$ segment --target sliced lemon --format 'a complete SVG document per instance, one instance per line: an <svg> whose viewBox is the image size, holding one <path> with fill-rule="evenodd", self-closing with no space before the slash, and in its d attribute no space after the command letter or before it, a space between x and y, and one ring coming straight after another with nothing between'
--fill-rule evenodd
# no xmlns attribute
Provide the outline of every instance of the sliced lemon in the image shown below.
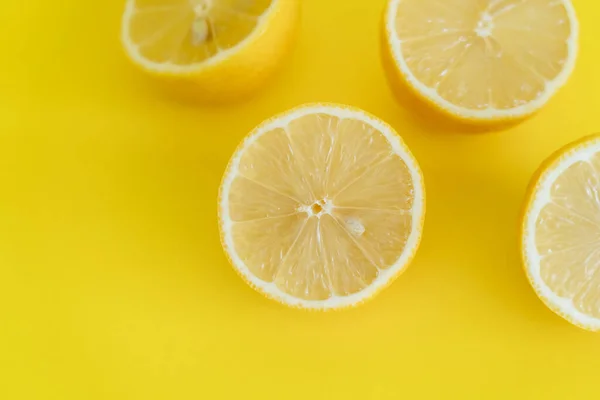
<svg viewBox="0 0 600 400"><path fill-rule="evenodd" d="M127 0L122 23L122 41L127 53L136 65L151 74L180 80L193 85L200 98L219 101L237 99L253 92L267 80L284 60L291 46L298 23L300 0Z"/></svg>
<svg viewBox="0 0 600 400"><path fill-rule="evenodd" d="M583 139L560 150L545 162L532 180L526 201L522 228L521 247L525 269L532 285L540 298L554 311L576 325L591 330L600 330L600 135Z"/></svg>
<svg viewBox="0 0 600 400"><path fill-rule="evenodd" d="M416 160L401 139L390 126L360 110L344 106L324 105L306 105L262 123L244 140L230 161L221 184L219 202L220 228L223 247L234 268L246 282L263 294L286 305L311 309L333 309L356 305L371 297L390 283L412 260L421 238L425 208L425 196L422 176Z"/></svg>
<svg viewBox="0 0 600 400"><path fill-rule="evenodd" d="M399 91L406 85L438 110L461 120L480 122L521 119L540 109L568 79L574 67L577 52L578 24L571 0L390 0L385 12L383 28L385 66L393 89Z"/></svg>

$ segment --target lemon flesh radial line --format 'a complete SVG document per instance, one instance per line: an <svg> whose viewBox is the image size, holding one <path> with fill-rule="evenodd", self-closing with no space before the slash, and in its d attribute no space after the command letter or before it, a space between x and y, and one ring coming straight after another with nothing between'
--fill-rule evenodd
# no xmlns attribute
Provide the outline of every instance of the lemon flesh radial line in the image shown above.
<svg viewBox="0 0 600 400"><path fill-rule="evenodd" d="M390 282L392 278L398 274L403 266L405 267L414 254L419 243L421 235L421 223L424 211L424 197L422 177L417 162L407 149L398 136L391 132L389 127L383 123L366 115L342 107L316 105L303 107L292 111L281 118L275 119L261 126L246 138L231 161L223 181L220 203L221 220L224 225L224 243L227 247L235 268L242 274L245 279L262 292L271 294L284 304L292 306L301 306L308 309L320 309L341 308L359 303L363 300L369 298ZM230 228L233 223L229 211L228 202L231 185L238 174L236 172L245 149L265 133L280 128L285 130L291 121L313 113L317 114L321 113L344 119L359 120L380 132L388 141L394 153L398 155L408 167L413 182L414 198L412 213L412 224L413 228L410 233L403 252L395 264L386 269L379 269L379 274L372 283L356 293L345 296L336 296L333 292L327 300L307 300L295 297L283 291L273 282L267 282L260 279L251 272L236 252ZM307 219L313 216L315 210L321 213L328 213L332 205L326 201L319 203L320 210L312 204L302 206L297 212L307 212ZM361 232L361 227L356 224L350 227L357 232Z"/></svg>
<svg viewBox="0 0 600 400"><path fill-rule="evenodd" d="M542 257L538 254L536 242L536 224L543 208L552 201L551 190L553 184L569 167L578 162L588 162L596 153L600 152L600 138L583 148L579 146L571 150L550 166L547 172L540 177L538 185L535 190L535 196L531 203L532 205L527 217L523 241L523 245L526 250L524 255L528 274L533 278L534 289L544 298L557 307L559 311L571 319L576 320L594 330L600 329L600 319L587 315L576 309L572 299L560 297L549 288L541 277L540 266Z"/></svg>

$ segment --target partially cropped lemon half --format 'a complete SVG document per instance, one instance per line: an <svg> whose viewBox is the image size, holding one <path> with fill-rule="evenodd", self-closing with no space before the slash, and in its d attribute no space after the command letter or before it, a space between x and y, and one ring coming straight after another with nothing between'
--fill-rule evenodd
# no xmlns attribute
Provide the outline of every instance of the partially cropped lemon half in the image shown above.
<svg viewBox="0 0 600 400"><path fill-rule="evenodd" d="M401 91L407 88L436 109L458 120L483 124L523 119L541 108L567 80L574 68L577 53L578 23L571 0L390 0L385 11L383 27L383 47L384 63L393 91Z"/></svg>
<svg viewBox="0 0 600 400"><path fill-rule="evenodd" d="M307 309L326 310L355 306L370 298L384 288L408 266L415 254L421 238L425 211L425 194L423 178L417 162L401 138L389 125L361 110L345 106L316 104L303 106L275 117L261 124L245 138L229 162L221 185L219 199L219 225L223 247L233 267L243 279L262 294L285 305Z"/></svg>
<svg viewBox="0 0 600 400"><path fill-rule="evenodd" d="M284 62L292 46L298 25L300 0L127 0L122 22L122 41L128 55L137 66L149 73L169 81L183 84L189 92L195 92L200 100L220 102L234 101L252 94L265 83Z"/></svg>
<svg viewBox="0 0 600 400"><path fill-rule="evenodd" d="M532 179L526 200L521 228L521 247L524 266L530 282L538 295L548 307L575 325L593 331L600 331L600 136L591 136L564 147L544 162Z"/></svg>

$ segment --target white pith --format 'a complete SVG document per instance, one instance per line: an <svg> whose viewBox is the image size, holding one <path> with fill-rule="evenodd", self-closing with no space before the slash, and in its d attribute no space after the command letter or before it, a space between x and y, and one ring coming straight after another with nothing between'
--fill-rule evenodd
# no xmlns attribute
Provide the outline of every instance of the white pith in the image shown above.
<svg viewBox="0 0 600 400"><path fill-rule="evenodd" d="M422 177L417 162L399 136L394 133L391 128L381 121L359 111L340 106L318 105L311 105L298 108L282 116L268 121L262 124L245 139L230 161L223 179L220 196L220 221L225 249L229 255L235 269L258 290L285 304L310 309L330 309L341 308L359 303L373 296L380 289L385 286L406 267L413 256L419 244L422 232L422 222L424 214L424 194ZM406 164L410 172L414 188L414 202L411 210L412 216L412 229L402 254L394 264L386 269L380 270L379 275L371 284L360 291L348 296L332 296L325 300L305 300L289 295L278 288L275 283L266 282L254 276L236 252L231 233L231 220L229 212L229 193L231 185L236 175L243 152L252 143L265 133L277 128L285 128L291 121L303 116L317 113L328 114L342 119L349 118L360 121L373 127L384 135L390 144L393 150ZM326 201L322 203L323 213L328 213L331 204ZM312 216L311 205L306 205L301 211L307 212L307 217ZM361 230L357 225L356 229Z"/></svg>

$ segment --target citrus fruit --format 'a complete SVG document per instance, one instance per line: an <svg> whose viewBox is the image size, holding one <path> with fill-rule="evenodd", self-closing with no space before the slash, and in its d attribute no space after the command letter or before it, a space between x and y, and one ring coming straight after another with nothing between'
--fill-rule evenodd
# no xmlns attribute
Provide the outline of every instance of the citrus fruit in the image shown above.
<svg viewBox="0 0 600 400"><path fill-rule="evenodd" d="M489 123L522 119L540 109L568 79L574 67L577 52L578 24L571 0L390 0L384 13L383 36L384 65L393 91L403 90L407 87L434 108L458 120L480 123Z"/></svg>
<svg viewBox="0 0 600 400"><path fill-rule="evenodd" d="M136 65L148 72L196 92L200 99L219 102L235 100L250 94L265 83L283 61L292 45L298 23L300 0L127 0L122 22L122 41L127 53Z"/></svg>
<svg viewBox="0 0 600 400"><path fill-rule="evenodd" d="M562 149L543 163L531 183L526 200L522 224L521 247L525 271L538 296L554 311L576 325L591 330L600 330L600 135L583 139Z"/></svg>
<svg viewBox="0 0 600 400"><path fill-rule="evenodd" d="M223 247L233 267L245 281L264 295L289 306L325 310L352 306L364 302L390 283L411 261L420 242L425 210L425 196L422 176L416 160L402 140L390 126L363 111L345 106L316 104L302 106L266 121L249 134L232 156L224 175L219 194L219 224Z"/></svg>

